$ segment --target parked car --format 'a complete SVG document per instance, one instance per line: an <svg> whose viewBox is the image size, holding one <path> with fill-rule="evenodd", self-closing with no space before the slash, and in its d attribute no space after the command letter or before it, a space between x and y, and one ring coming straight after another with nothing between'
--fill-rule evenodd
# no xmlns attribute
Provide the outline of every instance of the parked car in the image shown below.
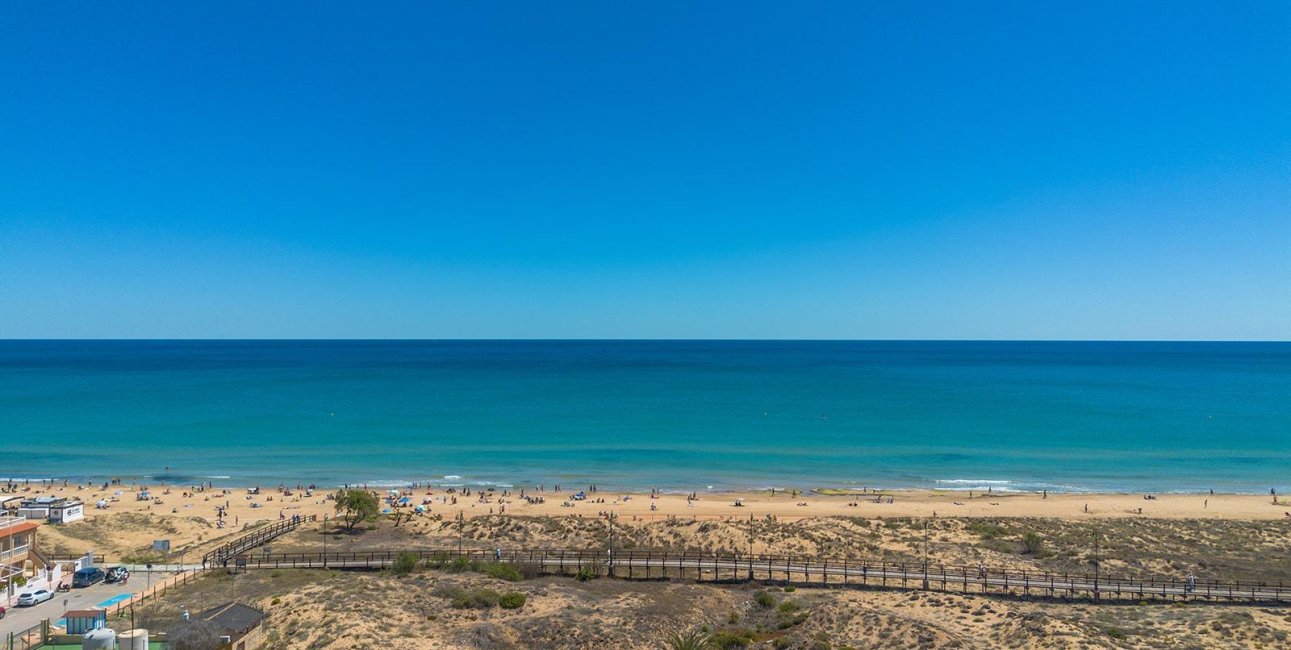
<svg viewBox="0 0 1291 650"><path fill-rule="evenodd" d="M88 587L92 585L105 580L106 574L102 569L95 567L88 567L76 571L73 576L72 586L80 588L83 587Z"/></svg>
<svg viewBox="0 0 1291 650"><path fill-rule="evenodd" d="M106 573L105 582L110 583L126 582L129 576L129 570L124 566L116 566L108 569Z"/></svg>
<svg viewBox="0 0 1291 650"><path fill-rule="evenodd" d="M33 606L39 603L54 599L55 594L47 589L39 589L26 592L19 595L17 605L24 607Z"/></svg>

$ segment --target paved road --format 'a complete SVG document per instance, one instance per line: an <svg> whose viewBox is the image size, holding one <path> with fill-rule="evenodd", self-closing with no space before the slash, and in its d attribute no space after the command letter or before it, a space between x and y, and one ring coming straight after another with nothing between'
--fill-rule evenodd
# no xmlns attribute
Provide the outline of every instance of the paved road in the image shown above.
<svg viewBox="0 0 1291 650"><path fill-rule="evenodd" d="M0 638L7 638L9 633L23 630L38 624L45 618L55 621L60 618L65 611L71 609L87 609L121 594L126 594L142 590L145 586L145 581L142 576L137 580L133 575L127 585L100 583L86 588L74 589L70 592L56 593L55 599L30 607L10 607L4 619L0 621Z"/></svg>

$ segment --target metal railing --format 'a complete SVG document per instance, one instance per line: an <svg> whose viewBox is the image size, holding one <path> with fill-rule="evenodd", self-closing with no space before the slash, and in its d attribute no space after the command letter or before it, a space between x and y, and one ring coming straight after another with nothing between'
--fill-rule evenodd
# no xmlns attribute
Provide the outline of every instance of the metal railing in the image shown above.
<svg viewBox="0 0 1291 650"><path fill-rule="evenodd" d="M0 551L0 562L10 560L10 559L18 556L28 554L30 547L29 543L24 545L18 546L8 550Z"/></svg>

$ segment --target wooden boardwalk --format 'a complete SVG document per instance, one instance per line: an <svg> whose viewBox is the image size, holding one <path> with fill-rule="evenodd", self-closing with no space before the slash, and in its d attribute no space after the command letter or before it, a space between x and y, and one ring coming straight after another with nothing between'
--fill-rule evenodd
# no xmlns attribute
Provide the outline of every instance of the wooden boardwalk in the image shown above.
<svg viewBox="0 0 1291 650"><path fill-rule="evenodd" d="M222 545L204 555L202 559L202 566L211 567L221 566L225 561L268 543L274 539L295 529L308 519L298 516L294 516L254 530L243 536Z"/></svg>
<svg viewBox="0 0 1291 650"><path fill-rule="evenodd" d="M537 574L572 575L587 571L602 577L649 580L687 580L729 583L759 581L807 586L910 589L1029 598L1088 599L1094 602L1185 601L1217 601L1237 603L1291 605L1291 585L1195 578L1159 579L1009 570L999 568L775 556L718 555L635 550L557 550L473 551L411 549L362 552L239 554L228 566L243 569L322 568L377 569L391 566L400 553L412 553L421 561L447 562L459 558L482 562L499 560L512 563Z"/></svg>

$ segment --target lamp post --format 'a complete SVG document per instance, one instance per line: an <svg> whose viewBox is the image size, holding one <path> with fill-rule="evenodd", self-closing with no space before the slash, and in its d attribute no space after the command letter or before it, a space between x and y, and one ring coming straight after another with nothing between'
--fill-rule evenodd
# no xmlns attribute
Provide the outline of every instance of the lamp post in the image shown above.
<svg viewBox="0 0 1291 650"><path fill-rule="evenodd" d="M461 556L463 552L464 536L464 512L459 510L458 516L459 528L459 546L458 548L459 556Z"/></svg>
<svg viewBox="0 0 1291 650"><path fill-rule="evenodd" d="M613 578L614 562L614 557L613 553L614 545L614 532L613 520L615 516L613 511L607 511L607 524L609 528L609 533L608 538L609 546L607 551L608 561L608 575Z"/></svg>
<svg viewBox="0 0 1291 650"><path fill-rule="evenodd" d="M1099 584L1100 575L1099 546L1099 531L1095 527L1093 531L1094 555L1094 583L1093 594L1096 605L1100 601Z"/></svg>
<svg viewBox="0 0 1291 650"><path fill-rule="evenodd" d="M923 587L926 591L928 588L928 547L929 537L928 528L929 524L927 519L924 520L923 561Z"/></svg>
<svg viewBox="0 0 1291 650"><path fill-rule="evenodd" d="M321 530L323 535L323 557L322 562L325 569L327 566L327 515L323 514L323 521Z"/></svg>

